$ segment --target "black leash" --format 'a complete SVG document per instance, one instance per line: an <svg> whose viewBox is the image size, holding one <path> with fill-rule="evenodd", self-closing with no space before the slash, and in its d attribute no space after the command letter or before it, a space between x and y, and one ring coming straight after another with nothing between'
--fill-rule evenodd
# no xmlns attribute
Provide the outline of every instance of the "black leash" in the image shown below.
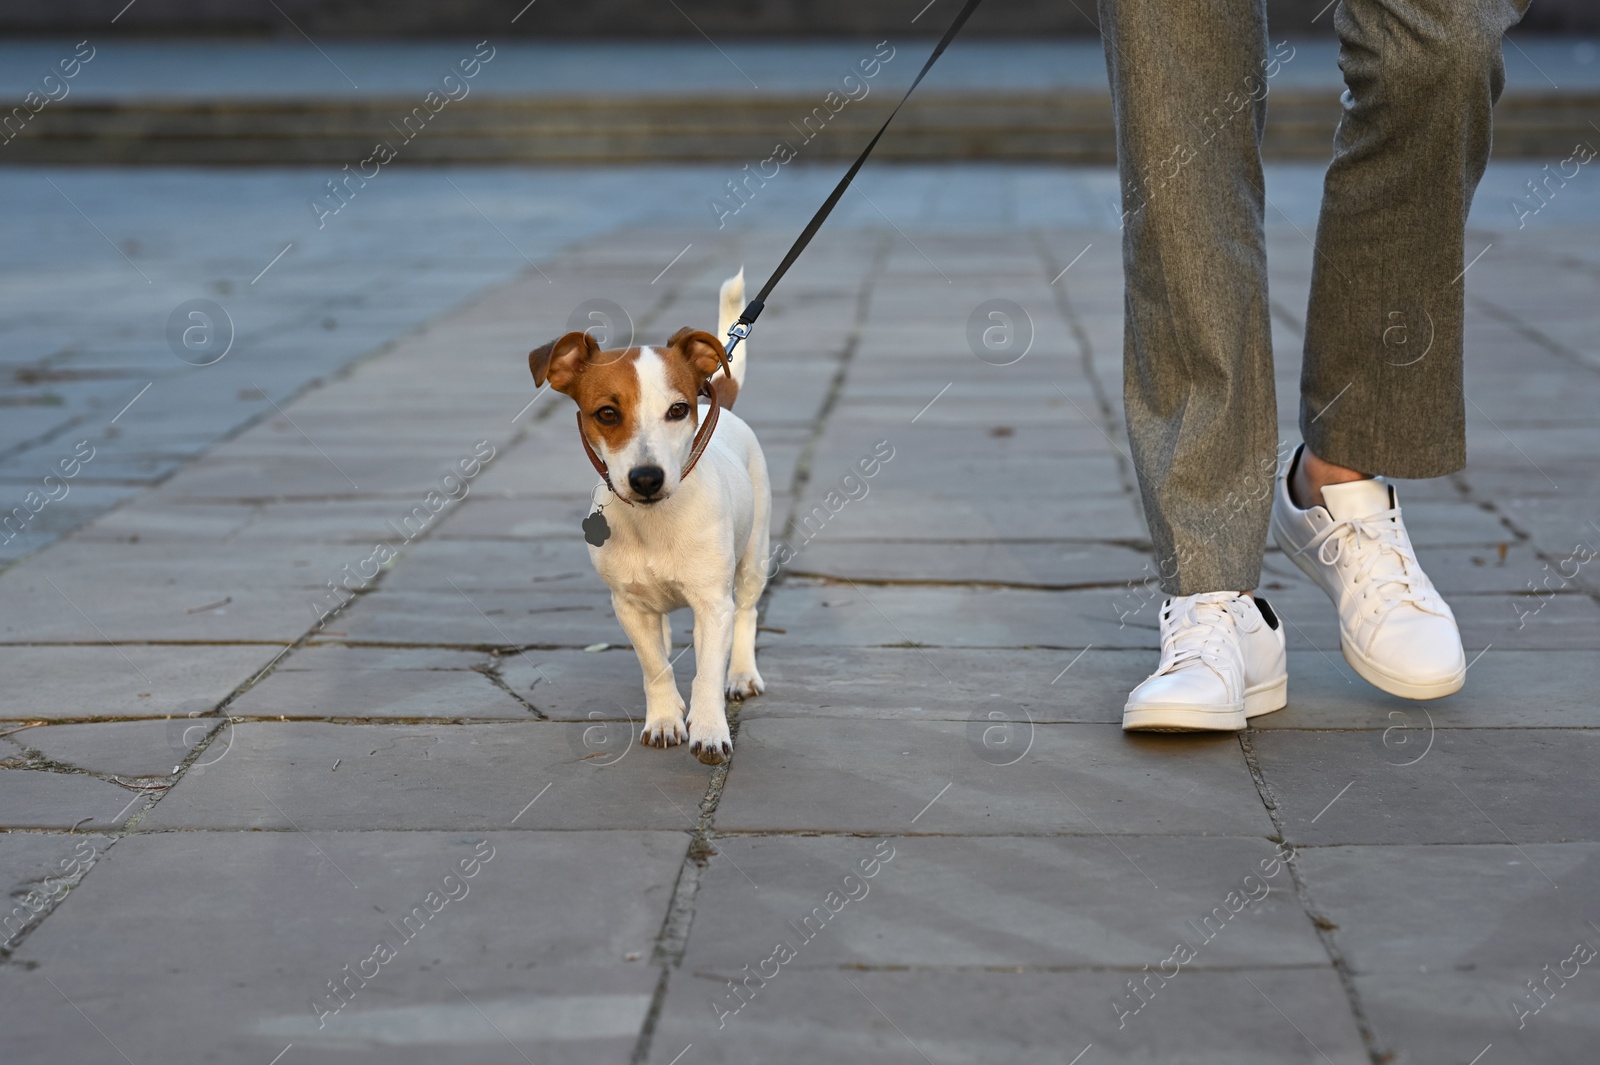
<svg viewBox="0 0 1600 1065"><path fill-rule="evenodd" d="M982 0L966 0L965 4L937 44L906 92L806 226L760 291L747 305L729 331L725 354L730 357L740 341L748 337L752 325L763 309L767 297L808 245L830 214L898 112L979 5Z"/></svg>

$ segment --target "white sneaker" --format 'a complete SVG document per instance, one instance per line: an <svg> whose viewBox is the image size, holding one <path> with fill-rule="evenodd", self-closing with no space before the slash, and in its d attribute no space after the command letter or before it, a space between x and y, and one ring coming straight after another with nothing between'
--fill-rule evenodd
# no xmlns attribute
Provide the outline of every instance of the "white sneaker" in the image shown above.
<svg viewBox="0 0 1600 1065"><path fill-rule="evenodd" d="M1280 709L1288 702L1285 640L1281 625L1267 601L1232 592L1215 592L1167 599L1161 611L1161 658L1156 672L1131 691L1124 710L1123 729L1166 732L1245 729L1248 718Z"/></svg>
<svg viewBox="0 0 1600 1065"><path fill-rule="evenodd" d="M1288 485L1301 458L1301 448L1278 485L1271 522L1275 542L1332 600L1338 609L1343 656L1364 679L1390 694L1418 700L1447 696L1463 687L1466 663L1455 617L1418 563L1404 525L1393 486L1378 478L1324 486L1325 505L1301 509L1291 499Z"/></svg>

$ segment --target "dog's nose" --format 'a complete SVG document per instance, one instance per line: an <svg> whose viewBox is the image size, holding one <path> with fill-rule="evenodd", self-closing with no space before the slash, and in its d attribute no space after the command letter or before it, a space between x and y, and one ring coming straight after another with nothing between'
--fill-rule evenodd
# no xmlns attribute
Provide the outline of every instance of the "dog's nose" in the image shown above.
<svg viewBox="0 0 1600 1065"><path fill-rule="evenodd" d="M653 496L660 490L664 482L664 472L662 468L657 466L640 466L632 469L628 476L628 482L635 492L646 498Z"/></svg>

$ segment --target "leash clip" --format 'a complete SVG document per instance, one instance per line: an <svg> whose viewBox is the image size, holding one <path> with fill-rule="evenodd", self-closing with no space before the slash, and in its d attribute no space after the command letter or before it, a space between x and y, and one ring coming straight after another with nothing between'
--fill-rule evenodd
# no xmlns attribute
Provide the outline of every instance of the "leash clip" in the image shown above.
<svg viewBox="0 0 1600 1065"><path fill-rule="evenodd" d="M731 356L740 341L747 339L749 335L754 322L764 308L764 302L758 298L749 302L729 330L727 335L729 339L725 348L725 356Z"/></svg>
<svg viewBox="0 0 1600 1065"><path fill-rule="evenodd" d="M724 352L724 361L731 357L741 340L747 339L751 328L752 322L741 319L730 328L727 335L729 339L726 344ZM731 367L729 371L731 377Z"/></svg>

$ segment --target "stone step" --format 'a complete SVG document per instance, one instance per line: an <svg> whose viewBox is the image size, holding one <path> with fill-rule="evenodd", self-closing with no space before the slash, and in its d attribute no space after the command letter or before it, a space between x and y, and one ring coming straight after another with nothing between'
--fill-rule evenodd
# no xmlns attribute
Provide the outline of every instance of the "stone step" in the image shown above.
<svg viewBox="0 0 1600 1065"><path fill-rule="evenodd" d="M813 95L658 95L491 97L459 101L431 115L411 97L66 101L51 107L48 122L32 122L0 143L0 162L64 164L324 164L357 168L384 141L397 162L604 164L652 162L748 162L754 170L782 143L806 160L851 158L880 123L885 109L849 106L829 115ZM909 102L875 152L878 159L911 162L966 160L1109 163L1116 154L1109 94L1079 91L928 92ZM1495 154L1500 157L1564 159L1578 142L1600 140L1587 118L1600 110L1600 91L1507 94L1496 109ZM1326 159L1339 113L1338 95L1330 89L1285 87L1272 92L1263 154L1274 159Z"/></svg>

